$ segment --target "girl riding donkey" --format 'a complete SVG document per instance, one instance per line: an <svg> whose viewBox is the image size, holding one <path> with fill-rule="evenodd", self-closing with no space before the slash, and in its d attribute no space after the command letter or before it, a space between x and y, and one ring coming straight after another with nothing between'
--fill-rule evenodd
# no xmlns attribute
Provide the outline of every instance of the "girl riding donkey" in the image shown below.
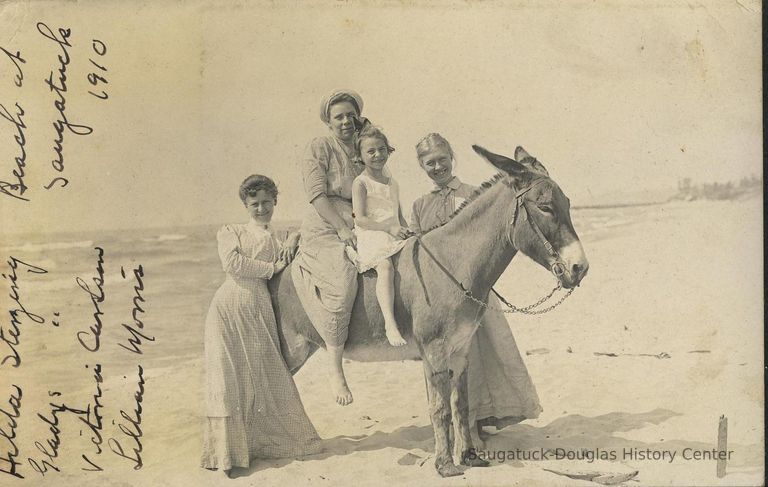
<svg viewBox="0 0 768 487"><path fill-rule="evenodd" d="M400 209L399 198L399 187L394 178L385 174L385 167L390 153L394 151L383 132L368 124L359 134L356 147L365 166L365 171L355 179L352 188L353 214L355 221L354 231L357 236L357 253L350 247L346 247L361 274L372 268L377 270L376 294L384 318L386 338L392 346L402 346L406 343L399 331L394 314L394 272L390 257L401 250L409 233Z"/></svg>

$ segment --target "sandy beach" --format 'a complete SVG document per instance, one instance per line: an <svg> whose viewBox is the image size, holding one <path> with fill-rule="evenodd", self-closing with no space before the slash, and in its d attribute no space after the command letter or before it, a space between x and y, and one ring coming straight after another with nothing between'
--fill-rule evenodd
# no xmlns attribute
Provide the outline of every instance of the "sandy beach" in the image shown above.
<svg viewBox="0 0 768 487"><path fill-rule="evenodd" d="M300 459L255 462L251 470L232 480L199 467L203 405L202 330L206 302L186 303L184 290L195 285L212 294L222 276L196 273L196 281L179 280L177 292L147 295L154 333L162 348L149 346L141 361L147 386L143 401L143 467L137 471L114 455L102 455L106 471L84 474L73 467L81 453L88 453L87 430L78 439L76 419L61 420L65 438L60 449L62 472L42 478L27 468L27 478L18 485L142 486L241 485L503 485L537 486L598 484L549 472L639 473L629 485L759 485L763 476L763 433L761 249L755 226L761 208L759 197L743 201L673 203L630 208L578 210L573 215L577 232L581 222L593 222L580 234L592 268L581 287L556 311L539 317L511 315L509 321L545 408L540 418L490 433L483 450L495 455L490 467L468 469L463 476L441 480L434 470L432 431L428 416L420 362L347 363L345 367L356 402L343 409L332 402L317 355L295 376L306 410L325 442L325 453ZM517 257L496 287L514 303L530 303L551 288L552 277L525 257ZM36 368L40 384L56 379L58 387L79 398L89 391L88 371L82 376L65 372L88 358L63 345L49 344L30 334L28 349L59 349L57 366L44 375ZM115 418L117 409L129 407L137 382L113 374L115 370L136 376L134 367L117 359L119 351L105 359L111 372L103 384L107 416ZM719 415L728 417L728 450L733 450L724 479L716 478L716 461L682 458L715 447ZM47 437L42 422L24 418L18 444L31 457L33 440ZM561 452L593 451L594 458L519 458L541 449ZM24 392L30 416L45 399L45 390ZM632 451L674 452L676 458L642 459Z"/></svg>
<svg viewBox="0 0 768 487"><path fill-rule="evenodd" d="M311 485L322 486L749 486L765 484L763 172L761 35L764 1L596 0L378 0L121 2L7 0L0 12L0 271L0 486L156 487ZM591 266L580 286L555 311L539 316L507 315L543 408L540 417L498 430L487 428L476 453L491 463L445 480L438 475L421 362L344 363L354 403L342 408L334 402L319 353L294 376L306 412L323 440L324 452L302 458L258 460L231 479L200 467L205 409L204 328L210 301L225 278L216 244L220 225L249 221L237 188L250 173L272 177L279 191L271 227L282 237L312 210L311 171L327 195L342 173L325 167L331 159L306 154L314 138L335 134L324 98L339 89L356 90L363 100L352 109L384 131L395 150L386 164L398 185L403 216L409 219L415 199L435 189L416 145L434 132L451 142L452 174L477 187L497 172L472 147L476 144L522 162L518 145L543 164L571 203L571 217ZM526 257L518 254L494 287L512 303L524 307L550 292L556 278ZM713 459L727 419L726 463Z"/></svg>

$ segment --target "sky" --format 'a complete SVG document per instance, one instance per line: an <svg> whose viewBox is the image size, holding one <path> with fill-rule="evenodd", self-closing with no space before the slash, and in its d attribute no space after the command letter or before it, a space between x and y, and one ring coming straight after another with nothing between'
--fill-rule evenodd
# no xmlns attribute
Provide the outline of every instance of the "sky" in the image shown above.
<svg viewBox="0 0 768 487"><path fill-rule="evenodd" d="M246 2L5 2L0 9L0 47L22 51L24 87L13 86L13 66L0 51L0 103L9 108L19 101L26 111L26 181L31 201L25 203L0 195L0 218L7 233L214 224L247 219L236 192L241 181L251 173L267 174L277 181L280 191L276 219L299 220L307 207L297 165L309 140L328 133L318 116L321 97L337 88L354 88L364 99L364 115L383 128L395 150L388 167L399 183L406 216L413 200L432 186L417 164L414 146L426 133L439 132L451 142L457 157L456 175L477 185L495 172L470 149L473 143L510 157L519 144L539 159L576 206L674 188L681 177L703 182L724 181L762 172L760 2L637 1L511 2ZM58 67L59 47L36 31L36 22L72 29L66 114L70 121L92 126L92 135L64 134L66 188L42 189L56 175L51 168L56 117L55 97L43 81ZM9 181L19 149L13 140L13 124L0 123L0 181ZM108 101L87 94L93 58L106 68ZM104 56L93 55L92 39L102 40L108 48Z"/></svg>

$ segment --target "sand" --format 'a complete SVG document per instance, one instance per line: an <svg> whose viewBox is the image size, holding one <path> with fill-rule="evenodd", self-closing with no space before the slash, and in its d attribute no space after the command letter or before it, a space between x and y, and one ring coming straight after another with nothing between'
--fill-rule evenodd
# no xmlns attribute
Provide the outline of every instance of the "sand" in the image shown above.
<svg viewBox="0 0 768 487"><path fill-rule="evenodd" d="M545 471L639 472L630 485L760 485L764 476L763 443L762 248L760 238L761 201L757 198L746 201L677 203L644 207L627 220L589 233L581 238L592 267L580 288L558 309L541 317L511 316L509 321L522 352L543 348L542 352L524 356L545 409L540 418L491 433L484 448L489 451L555 449L616 451L617 460L494 460L489 468L470 468L462 476L441 480L434 469L432 432L428 416L420 362L347 363L345 367L356 401L346 408L333 404L316 355L295 378L307 411L325 442L325 453L301 459L258 461L232 481L200 467L203 368L200 355L168 356L144 364L147 378L144 417L144 467L134 472L127 463L110 460L108 472L86 474L73 469L45 479L44 485L113 486L312 485L517 485L522 486L599 485ZM496 287L516 304L531 302L551 288L552 276L526 259L517 258ZM734 450L724 478L717 479L715 461L681 460L683 449L704 450L715 448L719 415L729 419L729 449ZM676 452L675 461L625 459L620 456L624 448ZM114 397L130 395L136 383L114 379L104 386ZM41 485L40 476L32 476L21 484ZM190 324L190 333L202 330Z"/></svg>

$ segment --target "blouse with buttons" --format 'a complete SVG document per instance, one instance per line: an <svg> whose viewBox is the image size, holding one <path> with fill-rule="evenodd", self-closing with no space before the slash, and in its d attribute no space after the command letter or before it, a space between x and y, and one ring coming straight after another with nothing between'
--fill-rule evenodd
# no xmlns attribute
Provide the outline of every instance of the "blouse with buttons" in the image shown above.
<svg viewBox="0 0 768 487"><path fill-rule="evenodd" d="M453 177L445 187L437 187L430 192L420 197L414 202L410 227L411 231L421 233L447 223L450 217L459 206L475 192L476 188L460 181L458 177Z"/></svg>

